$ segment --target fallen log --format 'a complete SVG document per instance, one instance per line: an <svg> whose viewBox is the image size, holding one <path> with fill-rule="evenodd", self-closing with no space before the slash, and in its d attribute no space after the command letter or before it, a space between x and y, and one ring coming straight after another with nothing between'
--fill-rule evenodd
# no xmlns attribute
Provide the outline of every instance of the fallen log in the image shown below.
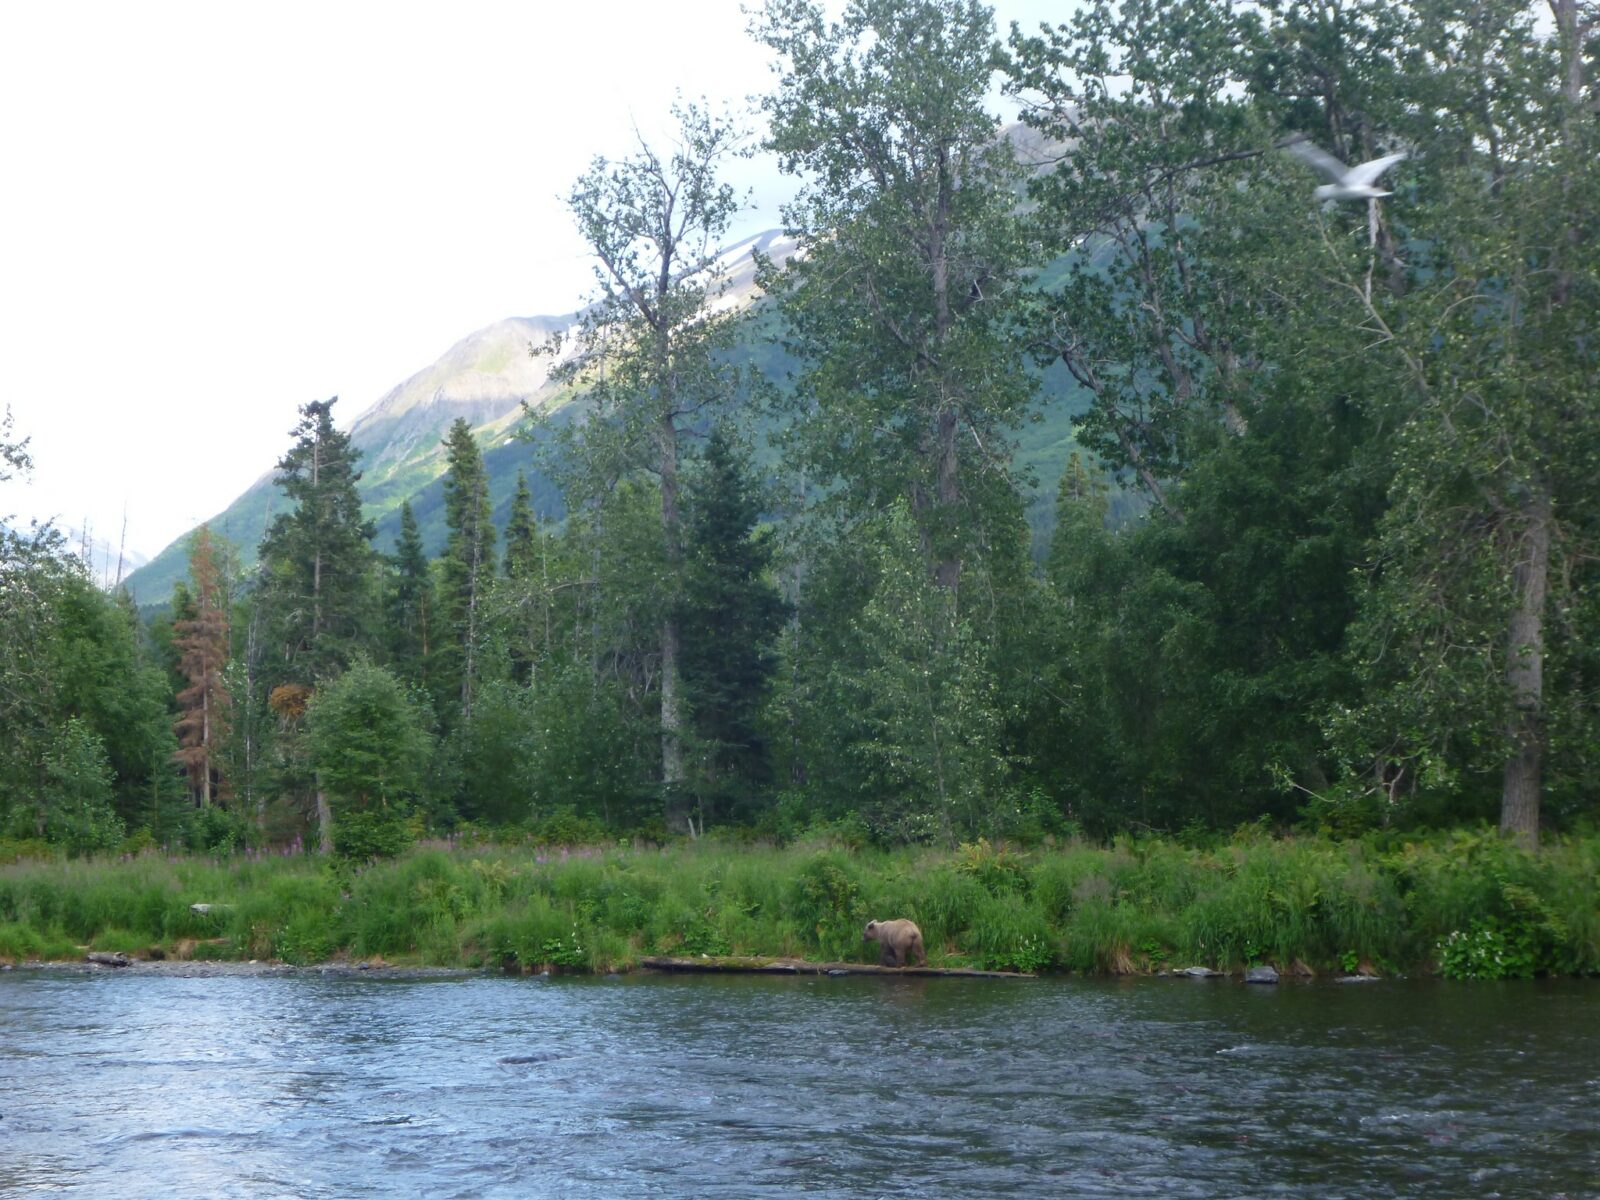
<svg viewBox="0 0 1600 1200"><path fill-rule="evenodd" d="M127 955L119 952L90 951L86 956L86 960L91 963L111 967L127 967L133 962Z"/></svg>
<svg viewBox="0 0 1600 1200"><path fill-rule="evenodd" d="M1008 971L920 966L890 967L874 964L837 962L819 963L800 959L720 956L691 958L664 956L653 956L640 959L641 969L666 972L709 973L762 973L843 976L863 975L1004 979L1035 979L1035 974Z"/></svg>

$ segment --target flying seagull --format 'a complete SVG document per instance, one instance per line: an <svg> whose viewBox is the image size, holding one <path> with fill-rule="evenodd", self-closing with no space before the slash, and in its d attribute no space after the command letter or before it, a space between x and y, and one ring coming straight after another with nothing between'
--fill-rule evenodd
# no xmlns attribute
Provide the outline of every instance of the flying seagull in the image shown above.
<svg viewBox="0 0 1600 1200"><path fill-rule="evenodd" d="M1391 166L1407 157L1406 152L1399 152L1349 167L1310 142L1302 139L1288 143L1285 148L1333 181L1315 188L1314 196L1320 201L1371 200L1393 194L1375 187L1376 180Z"/></svg>

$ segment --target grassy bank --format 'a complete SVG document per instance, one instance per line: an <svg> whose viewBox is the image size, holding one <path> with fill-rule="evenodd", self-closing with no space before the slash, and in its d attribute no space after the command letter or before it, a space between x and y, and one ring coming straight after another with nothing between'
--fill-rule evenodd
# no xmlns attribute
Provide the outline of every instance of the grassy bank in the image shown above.
<svg viewBox="0 0 1600 1200"><path fill-rule="evenodd" d="M720 844L574 851L423 848L352 874L305 858L200 860L148 855L126 860L26 861L0 866L0 959L72 959L89 948L182 957L316 962L343 957L425 965L624 970L648 954L799 956L835 960L869 960L875 947L860 940L865 920L906 915L920 923L933 965L1118 973L1197 964L1232 970L1258 961L1337 974L1367 964L1380 971L1436 971L1458 977L1600 973L1600 837L1569 840L1530 856L1485 833L1456 833L1408 843L1247 838L1206 850L1153 840L1019 850L978 845L956 851L847 849L817 844L778 849Z"/></svg>

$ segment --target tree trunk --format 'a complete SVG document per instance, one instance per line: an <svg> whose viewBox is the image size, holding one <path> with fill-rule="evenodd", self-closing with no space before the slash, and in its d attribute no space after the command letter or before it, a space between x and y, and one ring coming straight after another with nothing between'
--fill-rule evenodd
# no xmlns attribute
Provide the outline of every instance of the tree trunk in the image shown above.
<svg viewBox="0 0 1600 1200"><path fill-rule="evenodd" d="M661 694L662 775L667 807L666 814L669 826L682 831L691 831L682 795L685 773L682 739L683 717L680 692L679 667L680 632L677 620L670 616L662 621L661 638L662 671Z"/></svg>
<svg viewBox="0 0 1600 1200"><path fill-rule="evenodd" d="M1548 584L1552 512L1549 496L1539 489L1524 505L1525 532L1522 552L1513 570L1517 605L1510 619L1506 676L1514 708L1508 731L1512 749L1504 773L1500 830L1518 843L1533 849L1538 844L1544 744L1542 696L1543 640L1543 617Z"/></svg>
<svg viewBox="0 0 1600 1200"><path fill-rule="evenodd" d="M939 413L937 431L937 467L936 492L940 521L949 521L959 500L957 440L958 426L957 415L953 407L947 407ZM939 586L955 594L959 585L961 560L948 545L941 550L935 550L938 558L935 569L935 579ZM941 527L938 533L946 533Z"/></svg>
<svg viewBox="0 0 1600 1200"><path fill-rule="evenodd" d="M950 395L944 357L954 332L954 318L950 300L949 269L946 240L956 183L949 162L947 149L941 147L937 153L938 193L935 215L929 238L935 319L933 352L940 362L938 385L940 398L935 431L937 524L931 541L935 549L934 577L938 585L954 594L959 586L961 563L959 555L950 543L950 525L959 497L957 440L959 432L957 400Z"/></svg>
<svg viewBox="0 0 1600 1200"><path fill-rule="evenodd" d="M682 735L684 723L679 675L680 633L677 616L669 610L661 625L661 698L662 778L665 797L665 816L669 829L696 833L682 789L686 778ZM670 578L676 583L681 558L677 471L677 432L670 406L666 404L658 424L657 440L661 498L661 518Z"/></svg>
<svg viewBox="0 0 1600 1200"><path fill-rule="evenodd" d="M463 724L471 725L475 690L475 652L477 636L476 612L480 582L479 578L482 558L483 533L478 520L479 514L475 507L470 517L471 530L469 535L472 539L469 576L461 699Z"/></svg>
<svg viewBox="0 0 1600 1200"><path fill-rule="evenodd" d="M318 826L318 837L319 853L326 855L331 854L333 849L332 834L332 819L331 810L325 790L319 786L316 795L316 807Z"/></svg>
<svg viewBox="0 0 1600 1200"><path fill-rule="evenodd" d="M205 809L210 807L212 798L210 753L211 743L209 715L209 706L211 677L208 670L203 676L203 688L201 696L201 726L200 745L202 750L201 765L201 785L200 808Z"/></svg>

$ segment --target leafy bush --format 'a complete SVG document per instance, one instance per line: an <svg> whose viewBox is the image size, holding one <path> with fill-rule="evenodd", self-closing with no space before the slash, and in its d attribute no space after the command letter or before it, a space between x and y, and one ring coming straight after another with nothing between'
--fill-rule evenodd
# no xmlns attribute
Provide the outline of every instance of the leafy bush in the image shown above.
<svg viewBox="0 0 1600 1200"><path fill-rule="evenodd" d="M790 893L789 908L807 930L814 934L817 947L826 957L842 959L860 953L865 918L859 885L850 875L844 857L836 852L813 856L800 867Z"/></svg>
<svg viewBox="0 0 1600 1200"><path fill-rule="evenodd" d="M979 910L963 944L976 963L985 969L1032 972L1044 969L1056 962L1057 952L1053 935L1041 914L1018 896L1008 895L989 899Z"/></svg>
<svg viewBox="0 0 1600 1200"><path fill-rule="evenodd" d="M414 839L414 831L402 813L392 809L383 808L371 810L354 810L341 813L333 824L333 848L336 855L350 862L365 862L398 856L411 845Z"/></svg>
<svg viewBox="0 0 1600 1200"><path fill-rule="evenodd" d="M1445 977L1459 980L1521 978L1532 975L1532 957L1523 949L1513 947L1501 930L1490 923L1477 923L1470 931L1452 931L1438 946L1439 970Z"/></svg>
<svg viewBox="0 0 1600 1200"><path fill-rule="evenodd" d="M540 946L540 962L547 964L568 967L580 967L588 965L588 955L582 944L577 926L573 925L568 936L546 939Z"/></svg>
<svg viewBox="0 0 1600 1200"><path fill-rule="evenodd" d="M213 805L194 812L188 821L184 841L191 850L206 853L231 853L247 848L255 834L255 825L243 815Z"/></svg>
<svg viewBox="0 0 1600 1200"><path fill-rule="evenodd" d="M993 847L986 838L979 838L976 843L963 843L957 851L956 870L977 880L993 896L1015 893L1027 893L1031 882L1025 858L1003 847Z"/></svg>

